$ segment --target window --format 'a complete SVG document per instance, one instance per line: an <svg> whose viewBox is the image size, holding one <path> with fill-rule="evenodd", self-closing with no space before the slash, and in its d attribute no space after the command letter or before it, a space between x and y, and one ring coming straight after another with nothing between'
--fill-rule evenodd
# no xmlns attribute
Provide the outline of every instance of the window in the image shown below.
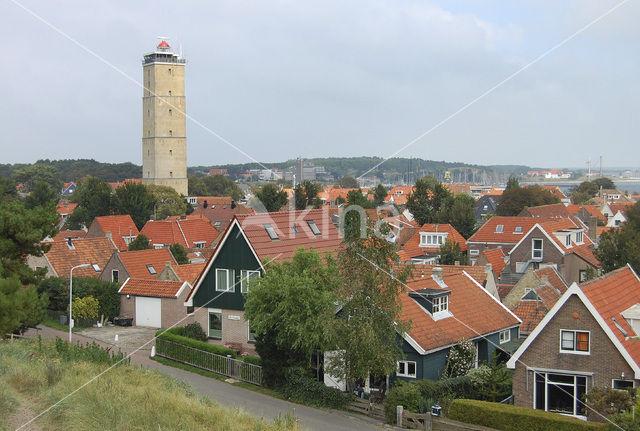
<svg viewBox="0 0 640 431"><path fill-rule="evenodd" d="M416 378L416 361L397 361L397 370L396 375L398 376Z"/></svg>
<svg viewBox="0 0 640 431"><path fill-rule="evenodd" d="M260 272L255 270L242 270L241 273L241 293L248 293L249 284L251 279L255 278L260 276Z"/></svg>
<svg viewBox="0 0 640 431"><path fill-rule="evenodd" d="M615 389L626 389L633 388L634 386L634 381L632 380L612 379L612 388Z"/></svg>
<svg viewBox="0 0 640 431"><path fill-rule="evenodd" d="M172 96L172 92L170 89L168 92L169 97L170 96Z"/></svg>
<svg viewBox="0 0 640 431"><path fill-rule="evenodd" d="M208 337L213 338L222 339L222 312L213 312L209 311L209 330Z"/></svg>
<svg viewBox="0 0 640 431"><path fill-rule="evenodd" d="M590 349L589 336L589 331L560 330L560 353L589 354Z"/></svg>
<svg viewBox="0 0 640 431"><path fill-rule="evenodd" d="M148 270L150 274L155 275L157 273L155 269L152 264L149 264L145 266Z"/></svg>
<svg viewBox="0 0 640 431"><path fill-rule="evenodd" d="M571 247L571 235L569 234L567 234L565 238L565 243L566 247Z"/></svg>
<svg viewBox="0 0 640 431"><path fill-rule="evenodd" d="M587 281L588 276L587 275L587 271L585 270L579 270L579 282L581 283Z"/></svg>
<svg viewBox="0 0 640 431"><path fill-rule="evenodd" d="M172 109L169 109L168 113L169 111L169 116L172 116Z"/></svg>
<svg viewBox="0 0 640 431"><path fill-rule="evenodd" d="M279 239L277 234L275 230L272 226L271 224L267 224L263 225L268 235L271 240L275 240Z"/></svg>
<svg viewBox="0 0 640 431"><path fill-rule="evenodd" d="M172 149L169 150L170 156L172 156Z"/></svg>
<svg viewBox="0 0 640 431"><path fill-rule="evenodd" d="M436 315L435 314L448 311L448 296L439 296L441 297L437 297L433 298L432 303L432 314Z"/></svg>
<svg viewBox="0 0 640 431"><path fill-rule="evenodd" d="M473 250L469 250L470 257L471 256L479 256L480 253L479 250L475 249L471 249Z"/></svg>
<svg viewBox="0 0 640 431"><path fill-rule="evenodd" d="M299 234L299 231L296 223L294 223L292 227L292 229L295 235Z"/></svg>
<svg viewBox="0 0 640 431"><path fill-rule="evenodd" d="M316 224L315 221L311 220L307 220L307 224L308 224L311 230L314 235L320 235L321 233Z"/></svg>
<svg viewBox="0 0 640 431"><path fill-rule="evenodd" d="M98 264L96 263L92 263L91 265L95 272L100 272L101 270Z"/></svg>
<svg viewBox="0 0 640 431"><path fill-rule="evenodd" d="M438 246L444 243L448 234L433 234L421 232L420 239L420 246Z"/></svg>
<svg viewBox="0 0 640 431"><path fill-rule="evenodd" d="M534 408L552 412L577 416L585 416L585 408L581 400L586 391L586 376L558 374L545 373L535 372L534 399Z"/></svg>
<svg viewBox="0 0 640 431"><path fill-rule="evenodd" d="M173 136L172 131L173 130L169 130L169 136Z"/></svg>
<svg viewBox="0 0 640 431"><path fill-rule="evenodd" d="M532 242L532 258L535 259L542 259L543 255L543 243L542 239L533 239Z"/></svg>
<svg viewBox="0 0 640 431"><path fill-rule="evenodd" d="M522 232L522 226L516 226L514 232L514 233L519 234L523 233Z"/></svg>
<svg viewBox="0 0 640 431"><path fill-rule="evenodd" d="M188 306L186 311L188 315L190 315L194 314L195 310L195 307L193 306Z"/></svg>
<svg viewBox="0 0 640 431"><path fill-rule="evenodd" d="M168 75L171 75L172 74L172 70L170 67L168 70Z"/></svg>
<svg viewBox="0 0 640 431"><path fill-rule="evenodd" d="M118 282L119 280L119 271L117 270L112 270L112 282Z"/></svg>
<svg viewBox="0 0 640 431"><path fill-rule="evenodd" d="M500 344L503 344L510 341L510 330L506 329L508 330L501 331L499 334L499 340Z"/></svg>
<svg viewBox="0 0 640 431"><path fill-rule="evenodd" d="M248 342L255 342L256 340L256 336L255 332L251 326L250 322L248 322Z"/></svg>
<svg viewBox="0 0 640 431"><path fill-rule="evenodd" d="M234 281L235 275L235 271L231 269L216 269L216 291L235 291Z"/></svg>
<svg viewBox="0 0 640 431"><path fill-rule="evenodd" d="M171 171L169 172L171 179L173 176L173 172Z"/></svg>
<svg viewBox="0 0 640 431"><path fill-rule="evenodd" d="M220 221L216 221L214 224L214 228L215 227L217 228L221 226L221 222Z"/></svg>
<svg viewBox="0 0 640 431"><path fill-rule="evenodd" d="M583 232L581 231L576 233L576 243L578 244L582 244L583 242Z"/></svg>
<svg viewBox="0 0 640 431"><path fill-rule="evenodd" d="M204 248L206 243L205 241L194 241L194 248Z"/></svg>
<svg viewBox="0 0 640 431"><path fill-rule="evenodd" d="M502 233L504 228L504 225L500 224L496 226L496 231L494 232L498 233Z"/></svg>

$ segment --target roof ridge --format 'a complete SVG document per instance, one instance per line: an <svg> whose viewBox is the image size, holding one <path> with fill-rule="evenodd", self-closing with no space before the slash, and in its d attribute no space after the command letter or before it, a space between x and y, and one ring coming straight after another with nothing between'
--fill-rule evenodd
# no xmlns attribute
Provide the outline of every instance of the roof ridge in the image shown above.
<svg viewBox="0 0 640 431"><path fill-rule="evenodd" d="M616 275L625 271L631 269L628 265L628 264L616 269L611 271L591 280L584 282L580 284L580 288L583 288L604 280L608 279L612 276Z"/></svg>

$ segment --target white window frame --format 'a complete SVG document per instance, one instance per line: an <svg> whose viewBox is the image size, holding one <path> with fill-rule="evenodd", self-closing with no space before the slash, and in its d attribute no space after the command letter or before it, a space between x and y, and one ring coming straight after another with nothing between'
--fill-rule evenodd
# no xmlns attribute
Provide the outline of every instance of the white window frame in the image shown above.
<svg viewBox="0 0 640 431"><path fill-rule="evenodd" d="M432 299L432 312L433 316L448 312L448 295L446 295L442 296L436 297Z"/></svg>
<svg viewBox="0 0 640 431"><path fill-rule="evenodd" d="M469 255L472 256L479 256L480 252L480 251L476 249L473 249L469 250Z"/></svg>
<svg viewBox="0 0 640 431"><path fill-rule="evenodd" d="M503 233L504 231L504 225L500 224L496 225L496 228L495 233Z"/></svg>
<svg viewBox="0 0 640 431"><path fill-rule="evenodd" d="M223 323L223 319L222 310L218 309L208 309L207 318L208 319L207 326L207 334L208 338L221 339L222 339ZM211 331L210 324L210 315L213 314L219 314L220 318L220 336L212 336L210 332Z"/></svg>
<svg viewBox="0 0 640 431"><path fill-rule="evenodd" d="M620 389L615 387L615 382L631 382L632 386L630 387L634 388L636 387L635 385L635 381L630 379L612 379L611 386L612 389L621 390L625 390L625 388Z"/></svg>
<svg viewBox="0 0 640 431"><path fill-rule="evenodd" d="M194 244L194 248L204 248L206 244L206 241L194 241L193 244Z"/></svg>
<svg viewBox="0 0 640 431"><path fill-rule="evenodd" d="M544 246L544 242L542 238L532 238L531 253L532 259L543 259L544 253L543 255ZM535 241L540 241L541 246L538 250L535 246ZM538 251L539 249L540 254L540 256L536 256L536 251Z"/></svg>
<svg viewBox="0 0 640 431"><path fill-rule="evenodd" d="M215 273L216 277L215 279L216 291L223 292L235 292L235 271L232 269L217 268ZM218 284L219 277L218 276L219 272L223 271L226 273L227 284L226 289L222 289Z"/></svg>
<svg viewBox="0 0 640 431"><path fill-rule="evenodd" d="M584 243L583 233L584 232L580 231L576 233L576 244L580 244Z"/></svg>
<svg viewBox="0 0 640 431"><path fill-rule="evenodd" d="M499 336L499 343L502 344L509 342L511 340L510 335L510 329L505 329L507 330L500 331Z"/></svg>
<svg viewBox="0 0 640 431"><path fill-rule="evenodd" d="M251 321L247 320L247 329L248 333L247 338L248 343L256 343L255 333L254 331L254 336L253 340L251 337L252 331L251 333L250 322Z"/></svg>
<svg viewBox="0 0 640 431"><path fill-rule="evenodd" d="M95 272L99 272L101 271L100 266L96 263L92 263L91 265L93 269Z"/></svg>
<svg viewBox="0 0 640 431"><path fill-rule="evenodd" d="M569 248L571 247L571 235L572 234L568 233L565 238L565 245L568 249Z"/></svg>
<svg viewBox="0 0 640 431"><path fill-rule="evenodd" d="M417 378L417 363L414 361L398 361L397 364L396 372L396 376L401 377L413 378ZM409 368L409 364L413 364L414 369L414 373L410 375L408 368ZM401 365L403 366L404 370L402 373L400 369Z"/></svg>
<svg viewBox="0 0 640 431"><path fill-rule="evenodd" d="M260 271L258 270L241 270L241 293L248 293L248 291L249 285L248 285L251 278L251 274L255 274L256 278L260 276Z"/></svg>
<svg viewBox="0 0 640 431"><path fill-rule="evenodd" d="M575 396L577 389L577 378L585 378L585 394L589 394L589 376L569 374L561 372L553 373L555 372L542 372L534 371L533 376L533 408L536 410L543 410L543 409L536 409L537 389L536 374L544 377L545 395L544 397L544 411L548 411L548 388L550 381L548 377L549 374L564 375L571 376L575 379L573 385L556 383L552 381L551 384L558 386L568 386L573 387L574 409L574 414L558 413L563 415L570 416L586 420L586 416L580 415L575 411Z"/></svg>
<svg viewBox="0 0 640 431"><path fill-rule="evenodd" d="M559 348L559 353L564 353L580 355L590 355L591 345L591 340L590 331L584 330L560 329ZM589 345L587 351L577 351L577 333L588 333L588 341ZM564 349L562 344L563 340L563 333L574 333L573 342L573 346L574 344L573 350L569 349Z"/></svg>

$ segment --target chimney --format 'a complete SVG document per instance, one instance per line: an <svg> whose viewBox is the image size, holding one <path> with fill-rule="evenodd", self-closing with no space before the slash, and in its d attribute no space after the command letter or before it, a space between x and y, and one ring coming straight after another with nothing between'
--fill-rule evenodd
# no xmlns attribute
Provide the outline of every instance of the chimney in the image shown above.
<svg viewBox="0 0 640 431"><path fill-rule="evenodd" d="M441 267L437 266L433 268L432 273L433 278L439 283L443 281L443 270Z"/></svg>
<svg viewBox="0 0 640 431"><path fill-rule="evenodd" d="M486 265L485 263L485 273L487 273L487 274L492 272L492 265L491 263L487 263Z"/></svg>
<svg viewBox="0 0 640 431"><path fill-rule="evenodd" d="M589 230L588 232L588 236L594 244L595 243L597 242L597 217L593 216L591 216L588 221L587 226Z"/></svg>
<svg viewBox="0 0 640 431"><path fill-rule="evenodd" d="M204 200L203 204L203 208L206 209L208 205L208 204L207 200Z"/></svg>
<svg viewBox="0 0 640 431"><path fill-rule="evenodd" d="M235 209L237 205L234 199L233 201L232 199L231 204L231 209Z"/></svg>
<svg viewBox="0 0 640 431"><path fill-rule="evenodd" d="M105 236L111 240L112 240L112 232L108 231L109 232L105 232Z"/></svg>
<svg viewBox="0 0 640 431"><path fill-rule="evenodd" d="M166 261L165 263L165 267L171 267L171 263L170 261Z"/></svg>
<svg viewBox="0 0 640 431"><path fill-rule="evenodd" d="M456 266L460 266L460 262L461 261L457 260L455 262L454 260L454 265Z"/></svg>

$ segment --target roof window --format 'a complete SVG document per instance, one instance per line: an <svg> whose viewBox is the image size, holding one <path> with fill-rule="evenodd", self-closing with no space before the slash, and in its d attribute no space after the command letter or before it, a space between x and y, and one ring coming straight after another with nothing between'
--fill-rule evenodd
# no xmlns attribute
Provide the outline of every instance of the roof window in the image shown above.
<svg viewBox="0 0 640 431"><path fill-rule="evenodd" d="M314 235L320 235L321 233L316 224L315 221L311 220L307 220L307 224L308 224L311 230Z"/></svg>
<svg viewBox="0 0 640 431"><path fill-rule="evenodd" d="M150 274L155 275L157 273L155 269L152 264L147 264L146 267L148 270Z"/></svg>
<svg viewBox="0 0 640 431"><path fill-rule="evenodd" d="M271 224L265 224L264 227L271 240L275 240L279 239L277 234Z"/></svg>
<svg viewBox="0 0 640 431"><path fill-rule="evenodd" d="M522 226L516 226L514 232L515 233L522 233Z"/></svg>
<svg viewBox="0 0 640 431"><path fill-rule="evenodd" d="M298 223L294 223L292 226L292 229L295 235L299 234L299 232L297 224Z"/></svg>
<svg viewBox="0 0 640 431"><path fill-rule="evenodd" d="M496 226L496 231L494 232L499 233L503 233L504 225L500 224Z"/></svg>
<svg viewBox="0 0 640 431"><path fill-rule="evenodd" d="M91 265L95 272L100 272L101 270L98 264L96 263L92 263Z"/></svg>
<svg viewBox="0 0 640 431"><path fill-rule="evenodd" d="M221 226L221 222L220 221L216 221L214 224L215 227L219 227Z"/></svg>

